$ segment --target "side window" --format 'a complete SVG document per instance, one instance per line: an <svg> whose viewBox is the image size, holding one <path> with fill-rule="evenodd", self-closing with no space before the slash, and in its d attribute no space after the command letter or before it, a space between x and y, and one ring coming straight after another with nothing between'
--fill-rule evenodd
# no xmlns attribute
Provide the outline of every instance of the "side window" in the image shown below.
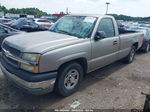
<svg viewBox="0 0 150 112"><path fill-rule="evenodd" d="M47 20L39 20L36 22L48 22L49 24L49 21Z"/></svg>
<svg viewBox="0 0 150 112"><path fill-rule="evenodd" d="M37 24L32 22L28 22L28 26L29 25L32 27L38 27L38 25Z"/></svg>
<svg viewBox="0 0 150 112"><path fill-rule="evenodd" d="M104 31L105 32L107 37L114 37L115 35L114 25L112 19L110 18L105 18L101 20L99 26L98 27L98 31Z"/></svg>

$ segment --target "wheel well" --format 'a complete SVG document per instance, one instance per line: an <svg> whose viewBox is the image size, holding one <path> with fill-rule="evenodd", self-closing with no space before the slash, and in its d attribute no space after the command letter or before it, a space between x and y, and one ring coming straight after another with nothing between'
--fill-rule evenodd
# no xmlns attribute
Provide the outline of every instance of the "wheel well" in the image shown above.
<svg viewBox="0 0 150 112"><path fill-rule="evenodd" d="M84 58L79 58L77 59L71 60L62 64L59 68L58 70L63 66L71 62L76 62L80 64L83 68L84 72L84 74L86 74L88 66L87 64L87 60Z"/></svg>
<svg viewBox="0 0 150 112"><path fill-rule="evenodd" d="M134 43L133 46L135 46L136 50L138 49L138 42Z"/></svg>

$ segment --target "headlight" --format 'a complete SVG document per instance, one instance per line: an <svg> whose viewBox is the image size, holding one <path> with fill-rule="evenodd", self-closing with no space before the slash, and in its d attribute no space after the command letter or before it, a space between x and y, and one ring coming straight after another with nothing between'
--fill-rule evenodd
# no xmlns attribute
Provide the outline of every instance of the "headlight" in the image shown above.
<svg viewBox="0 0 150 112"><path fill-rule="evenodd" d="M22 59L29 62L30 63L37 63L37 65L32 64L34 65L30 64L32 65L28 64L21 63L20 68L21 68L25 70L30 72L37 73L39 72L39 68L38 64L40 59L40 54L33 54L29 53L25 53L22 55Z"/></svg>
<svg viewBox="0 0 150 112"><path fill-rule="evenodd" d="M38 66L34 66L25 64L21 64L20 68L21 68L25 70L30 72L37 73L39 72L39 67Z"/></svg>
<svg viewBox="0 0 150 112"><path fill-rule="evenodd" d="M24 53L22 57L22 59L33 62L39 62L40 58L40 54L36 54Z"/></svg>

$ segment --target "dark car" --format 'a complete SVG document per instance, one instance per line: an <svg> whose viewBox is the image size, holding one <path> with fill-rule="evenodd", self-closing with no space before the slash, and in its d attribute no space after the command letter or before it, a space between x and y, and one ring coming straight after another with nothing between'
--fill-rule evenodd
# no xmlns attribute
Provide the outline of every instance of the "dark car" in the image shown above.
<svg viewBox="0 0 150 112"><path fill-rule="evenodd" d="M10 25L10 27L14 28L15 29L24 31L29 32L43 31L45 31L49 29L47 28L41 27L33 21L25 18L21 18L15 21L15 22Z"/></svg>
<svg viewBox="0 0 150 112"><path fill-rule="evenodd" d="M1 45L4 39L9 36L17 34L24 33L22 32L9 27L5 26L1 24L0 25L0 48L1 50Z"/></svg>

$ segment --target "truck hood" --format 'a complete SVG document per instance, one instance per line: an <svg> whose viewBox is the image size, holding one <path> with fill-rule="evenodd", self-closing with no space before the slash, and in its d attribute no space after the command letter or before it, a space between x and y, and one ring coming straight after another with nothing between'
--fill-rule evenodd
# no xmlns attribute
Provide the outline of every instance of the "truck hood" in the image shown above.
<svg viewBox="0 0 150 112"><path fill-rule="evenodd" d="M83 39L76 37L63 34L61 34L53 32L48 31L44 31L42 32L30 33L26 33L18 35L11 36L7 38L6 38L4 42L10 46L19 50L22 52L28 52L37 53L41 53L41 54L46 52L49 51L50 51L61 48L66 47L69 45L79 44L79 43L84 41L86 39Z"/></svg>

